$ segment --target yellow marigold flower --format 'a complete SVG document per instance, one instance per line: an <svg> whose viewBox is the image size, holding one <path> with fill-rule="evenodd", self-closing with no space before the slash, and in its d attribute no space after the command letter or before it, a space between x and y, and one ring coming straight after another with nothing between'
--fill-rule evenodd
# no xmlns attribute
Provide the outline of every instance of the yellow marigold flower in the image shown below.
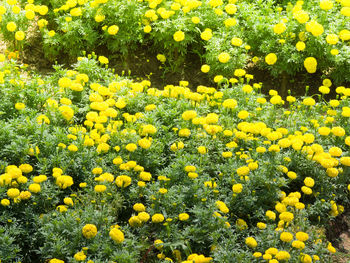
<svg viewBox="0 0 350 263"><path fill-rule="evenodd" d="M316 37L321 35L324 31L324 29L322 25L315 21L311 21L306 24L306 29L307 31L312 33L312 35Z"/></svg>
<svg viewBox="0 0 350 263"><path fill-rule="evenodd" d="M51 263L66 263L62 260L60 260L55 258L53 259L52 259L48 262Z"/></svg>
<svg viewBox="0 0 350 263"><path fill-rule="evenodd" d="M277 254L278 253L278 249L274 247L272 247L268 248L265 252L265 254L273 255L273 256Z"/></svg>
<svg viewBox="0 0 350 263"><path fill-rule="evenodd" d="M150 25L146 25L143 30L145 34L146 33L150 33L152 31L152 27Z"/></svg>
<svg viewBox="0 0 350 263"><path fill-rule="evenodd" d="M226 18L228 19L224 20L224 23L226 27L231 27L236 25L237 24L237 20L234 18Z"/></svg>
<svg viewBox="0 0 350 263"><path fill-rule="evenodd" d="M334 34L329 34L328 36L327 34L326 41L327 43L331 45L333 45L337 44L339 40L338 35Z"/></svg>
<svg viewBox="0 0 350 263"><path fill-rule="evenodd" d="M350 31L346 29L344 29L340 31L339 34L339 38L344 41L350 40Z"/></svg>
<svg viewBox="0 0 350 263"><path fill-rule="evenodd" d="M196 24L200 23L200 18L198 17L192 17L191 20L194 24Z"/></svg>
<svg viewBox="0 0 350 263"><path fill-rule="evenodd" d="M222 213L226 213L225 214L229 212L229 209L224 202L220 201L218 201L217 200L216 205Z"/></svg>
<svg viewBox="0 0 350 263"><path fill-rule="evenodd" d="M181 221L185 221L189 219L189 215L186 213L180 213L179 216L179 220Z"/></svg>
<svg viewBox="0 0 350 263"><path fill-rule="evenodd" d="M199 146L197 149L200 154L206 154L207 152L207 150L205 146Z"/></svg>
<svg viewBox="0 0 350 263"><path fill-rule="evenodd" d="M145 111L151 111L155 109L156 109L157 106L154 104L150 104L145 107Z"/></svg>
<svg viewBox="0 0 350 263"><path fill-rule="evenodd" d="M321 9L325 10L329 10L333 8L333 2L330 0L320 0L320 4L319 4Z"/></svg>
<svg viewBox="0 0 350 263"><path fill-rule="evenodd" d="M312 189L306 186L302 186L301 189L303 193L307 195L311 195L312 193Z"/></svg>
<svg viewBox="0 0 350 263"><path fill-rule="evenodd" d="M96 175L102 174L103 170L101 167L96 167L94 168L93 168L92 172L95 176Z"/></svg>
<svg viewBox="0 0 350 263"><path fill-rule="evenodd" d="M5 207L6 207L10 205L10 200L6 199L1 199L1 200L0 204Z"/></svg>
<svg viewBox="0 0 350 263"><path fill-rule="evenodd" d="M177 42L183 41L185 38L185 33L181 31L176 31L173 36L173 39Z"/></svg>
<svg viewBox="0 0 350 263"><path fill-rule="evenodd" d="M64 105L58 108L62 115L66 120L71 120L73 118L74 114L74 110L68 106Z"/></svg>
<svg viewBox="0 0 350 263"><path fill-rule="evenodd" d="M98 193L100 193L106 191L107 187L104 185L97 185L94 187L94 191Z"/></svg>
<svg viewBox="0 0 350 263"><path fill-rule="evenodd" d="M232 191L237 194L242 192L243 188L243 185L241 184L234 184L232 187Z"/></svg>
<svg viewBox="0 0 350 263"><path fill-rule="evenodd" d="M31 193L28 191L22 191L19 196L20 199L23 200L27 200L31 197Z"/></svg>
<svg viewBox="0 0 350 263"><path fill-rule="evenodd" d="M276 215L273 211L269 210L267 210L265 214L270 220L275 220L276 219Z"/></svg>
<svg viewBox="0 0 350 263"><path fill-rule="evenodd" d="M223 63L227 63L230 59L231 58L229 53L225 52L223 52L219 54L218 57L219 62Z"/></svg>
<svg viewBox="0 0 350 263"><path fill-rule="evenodd" d="M345 144L349 146L350 146L350 136L347 136L345 139Z"/></svg>
<svg viewBox="0 0 350 263"><path fill-rule="evenodd" d="M278 252L275 256L276 259L281 261L290 259L291 256L290 256L289 252L285 251L278 251Z"/></svg>
<svg viewBox="0 0 350 263"><path fill-rule="evenodd" d="M249 112L245 110L240 111L237 115L237 117L244 120L245 119L249 117Z"/></svg>
<svg viewBox="0 0 350 263"><path fill-rule="evenodd" d="M133 205L133 209L137 212L144 212L146 210L145 206L141 203L137 203Z"/></svg>
<svg viewBox="0 0 350 263"><path fill-rule="evenodd" d="M112 228L109 233L109 235L112 239L113 240L117 243L122 243L124 240L124 234L120 229L116 228Z"/></svg>
<svg viewBox="0 0 350 263"><path fill-rule="evenodd" d="M223 5L223 1L221 0L210 0L209 3L210 6L214 8L218 7L219 6Z"/></svg>
<svg viewBox="0 0 350 263"><path fill-rule="evenodd" d="M233 156L233 153L229 151L224 151L226 152L222 152L222 156L225 158L229 158Z"/></svg>
<svg viewBox="0 0 350 263"><path fill-rule="evenodd" d="M18 168L24 173L29 173L33 171L33 167L29 164L21 164Z"/></svg>
<svg viewBox="0 0 350 263"><path fill-rule="evenodd" d="M150 215L146 212L139 212L138 214L138 218L143 222L147 222L150 218Z"/></svg>
<svg viewBox="0 0 350 263"><path fill-rule="evenodd" d="M68 150L72 152L74 152L78 151L78 147L76 145L72 144L68 146Z"/></svg>
<svg viewBox="0 0 350 263"><path fill-rule="evenodd" d="M279 23L275 25L274 25L273 29L274 33L278 34L278 35L283 33L284 31L285 33L286 28L287 28L285 24L283 23Z"/></svg>
<svg viewBox="0 0 350 263"><path fill-rule="evenodd" d="M265 57L265 61L268 65L272 65L276 63L277 61L277 57L275 53L270 53Z"/></svg>
<svg viewBox="0 0 350 263"><path fill-rule="evenodd" d="M230 3L225 6L225 9L226 13L231 15L236 13L237 11L237 6L234 4L230 2Z"/></svg>
<svg viewBox="0 0 350 263"><path fill-rule="evenodd" d="M19 189L15 188L11 188L7 190L7 196L12 199L17 198L20 194L20 193Z"/></svg>
<svg viewBox="0 0 350 263"><path fill-rule="evenodd" d="M77 252L74 256L74 259L77 261L85 261L86 257L86 256L83 251L79 251L81 252Z"/></svg>
<svg viewBox="0 0 350 263"><path fill-rule="evenodd" d="M97 227L93 224L86 224L82 229L82 233L85 238L89 239L94 238L97 234L98 230L97 232Z"/></svg>
<svg viewBox="0 0 350 263"><path fill-rule="evenodd" d="M201 66L201 70L204 74L205 73L209 72L210 68L210 66L206 64L205 64Z"/></svg>
<svg viewBox="0 0 350 263"><path fill-rule="evenodd" d="M205 183L204 181L204 186L210 188L216 188L217 187L217 183L214 181L215 182L211 181L206 181Z"/></svg>
<svg viewBox="0 0 350 263"><path fill-rule="evenodd" d="M22 31L17 31L15 34L15 39L18 41L22 41L25 37L25 33Z"/></svg>
<svg viewBox="0 0 350 263"><path fill-rule="evenodd" d="M341 148L337 147L332 147L329 149L329 154L330 152L331 156L340 157L342 153L342 152Z"/></svg>
<svg viewBox="0 0 350 263"><path fill-rule="evenodd" d="M235 37L231 39L231 43L233 46L237 46L238 47L242 45L243 43L242 39Z"/></svg>
<svg viewBox="0 0 350 263"><path fill-rule="evenodd" d="M142 179L140 180L146 181L150 181L152 179L152 175L148 172L141 171L139 177Z"/></svg>
<svg viewBox="0 0 350 263"><path fill-rule="evenodd" d="M311 256L307 254L303 254L301 257L301 259L300 259L302 263L311 263L312 261L312 257Z"/></svg>
<svg viewBox="0 0 350 263"><path fill-rule="evenodd" d="M311 188L313 187L315 183L314 179L310 177L306 177L304 180L305 187L306 186Z"/></svg>
<svg viewBox="0 0 350 263"><path fill-rule="evenodd" d="M280 148L279 145L274 144L272 145L268 148L269 152L280 152Z"/></svg>
<svg viewBox="0 0 350 263"><path fill-rule="evenodd" d="M138 144L141 148L146 149L150 148L151 144L151 140L146 138L144 138L139 140L138 139Z"/></svg>
<svg viewBox="0 0 350 263"><path fill-rule="evenodd" d="M205 120L206 124L214 124L218 122L219 120L219 116L217 114L213 113L209 113L206 117Z"/></svg>
<svg viewBox="0 0 350 263"><path fill-rule="evenodd" d="M266 224L262 222L258 222L257 225L258 228L261 229L265 229L266 228Z"/></svg>
<svg viewBox="0 0 350 263"><path fill-rule="evenodd" d="M306 23L309 19L309 16L307 12L303 10L298 10L300 11L297 11L293 13L293 17L300 23L302 24Z"/></svg>
<svg viewBox="0 0 350 263"><path fill-rule="evenodd" d="M137 148L137 145L133 143L130 143L126 145L125 148L126 150L130 152L134 152Z"/></svg>
<svg viewBox="0 0 350 263"><path fill-rule="evenodd" d="M246 245L247 245L252 248L258 247L257 246L258 244L256 240L254 239L256 238L251 237L247 237L245 240Z"/></svg>
<svg viewBox="0 0 350 263"><path fill-rule="evenodd" d="M165 63L166 59L165 55L161 54L157 54L156 59L157 57L157 61L158 59L161 63Z"/></svg>
<svg viewBox="0 0 350 263"><path fill-rule="evenodd" d="M39 14L43 16L47 14L48 10L48 7L45 5L40 5L38 9Z"/></svg>
<svg viewBox="0 0 350 263"><path fill-rule="evenodd" d="M119 187L125 188L129 186L130 185L132 180L130 179L132 178L126 175L120 175L122 176L117 176L115 180L116 185Z"/></svg>
<svg viewBox="0 0 350 263"><path fill-rule="evenodd" d="M337 176L338 176L339 172L337 168L327 168L326 172L328 176L333 178Z"/></svg>
<svg viewBox="0 0 350 263"><path fill-rule="evenodd" d="M16 30L17 26L15 22L11 22L7 23L6 27L8 31L13 32Z"/></svg>
<svg viewBox="0 0 350 263"><path fill-rule="evenodd" d="M330 100L329 102L330 106L334 108L339 106L340 104L339 100Z"/></svg>
<svg viewBox="0 0 350 263"><path fill-rule="evenodd" d="M298 41L296 45L296 49L299 51L303 51L305 48L306 47L305 42L301 41Z"/></svg>
<svg viewBox="0 0 350 263"><path fill-rule="evenodd" d="M280 239L284 242L289 242L293 240L293 234L288 232L282 232L280 235Z"/></svg>
<svg viewBox="0 0 350 263"><path fill-rule="evenodd" d="M341 164L345 165L346 166L350 166L350 157L341 157L340 160Z"/></svg>
<svg viewBox="0 0 350 263"><path fill-rule="evenodd" d="M261 153L262 153L266 152L266 148L261 146L260 146L256 148L256 152Z"/></svg>
<svg viewBox="0 0 350 263"><path fill-rule="evenodd" d="M109 27L108 28L107 30L108 34L112 35L116 35L118 33L119 29L120 28L116 25L113 25Z"/></svg>
<svg viewBox="0 0 350 263"><path fill-rule="evenodd" d="M169 191L165 188L160 188L158 192L162 194L165 194ZM159 177L158 176L158 178L159 178Z"/></svg>
<svg viewBox="0 0 350 263"><path fill-rule="evenodd" d="M41 187L40 184L34 183L32 184L30 184L28 188L29 191L33 193L37 193L41 191Z"/></svg>
<svg viewBox="0 0 350 263"><path fill-rule="evenodd" d="M316 59L312 57L309 57L304 60L304 66L309 74L310 72L311 74L316 72L317 68L317 61Z"/></svg>
<svg viewBox="0 0 350 263"><path fill-rule="evenodd" d="M213 34L212 35L212 30L208 28L206 28L201 34L201 38L206 41L210 40L212 38Z"/></svg>
<svg viewBox="0 0 350 263"><path fill-rule="evenodd" d="M109 62L108 58L104 56L99 56L98 59L101 64L108 64Z"/></svg>
<svg viewBox="0 0 350 263"><path fill-rule="evenodd" d="M336 126L337 127L333 127L331 130L332 134L338 137L342 137L345 136L345 131L342 127Z"/></svg>
<svg viewBox="0 0 350 263"><path fill-rule="evenodd" d="M333 247L331 242L329 242L327 246L328 251L332 253L335 253L336 251L337 250Z"/></svg>
<svg viewBox="0 0 350 263"><path fill-rule="evenodd" d="M189 137L191 135L191 131L189 129L185 128L184 129L180 129L178 133L179 136L182 137Z"/></svg>
<svg viewBox="0 0 350 263"><path fill-rule="evenodd" d="M296 236L297 240L304 242L308 240L309 239L309 235L307 233L299 231L299 232L296 233Z"/></svg>
<svg viewBox="0 0 350 263"><path fill-rule="evenodd" d="M183 111L182 118L185 120L190 120L196 117L197 115L196 111L192 110L188 110L184 112Z"/></svg>
<svg viewBox="0 0 350 263"><path fill-rule="evenodd" d="M239 167L236 171L239 176L245 176L249 174L250 170L247 166L241 166L243 167Z"/></svg>
<svg viewBox="0 0 350 263"><path fill-rule="evenodd" d="M269 260L269 263L270 263L270 262L272 259L272 255L268 254L264 254L263 257L264 258L262 259Z"/></svg>
<svg viewBox="0 0 350 263"><path fill-rule="evenodd" d="M322 85L322 86L319 87L319 89L320 93L325 94L329 94L330 90L328 87Z"/></svg>
<svg viewBox="0 0 350 263"><path fill-rule="evenodd" d="M195 172L196 171L196 167L192 165L188 166L185 166L184 170L187 172Z"/></svg>
<svg viewBox="0 0 350 263"><path fill-rule="evenodd" d="M154 241L154 246L159 250L161 250L163 247L164 242L162 240L158 239Z"/></svg>
<svg viewBox="0 0 350 263"><path fill-rule="evenodd" d="M292 242L292 245L293 247L301 250L305 248L305 243L303 241L299 240L296 240Z"/></svg>
<svg viewBox="0 0 350 263"><path fill-rule="evenodd" d="M95 21L99 23L105 20L105 16L100 14L97 14L95 17Z"/></svg>
<svg viewBox="0 0 350 263"><path fill-rule="evenodd" d="M154 214L152 217L152 222L155 223L160 223L164 221L164 216L162 214L156 213L158 214Z"/></svg>
<svg viewBox="0 0 350 263"><path fill-rule="evenodd" d="M326 127L321 127L318 129L318 133L323 136L328 136L330 134L331 130L330 128Z"/></svg>
<svg viewBox="0 0 350 263"><path fill-rule="evenodd" d="M69 206L73 206L74 204L73 200L71 199L73 198L67 197L65 198L64 199L64 203Z"/></svg>
<svg viewBox="0 0 350 263"><path fill-rule="evenodd" d="M294 217L293 213L285 211L286 212L282 212L279 216L279 219L284 221L287 222L291 222L294 218Z"/></svg>
<svg viewBox="0 0 350 263"><path fill-rule="evenodd" d="M316 104L316 102L313 98L309 97L302 100L304 101L301 103L307 106L312 106Z"/></svg>
<svg viewBox="0 0 350 263"><path fill-rule="evenodd" d="M61 175L56 178L56 183L60 188L65 189L70 186L73 185L74 181L73 183L73 178L70 176L65 175Z"/></svg>
<svg viewBox="0 0 350 263"><path fill-rule="evenodd" d="M45 19L40 19L40 21L39 19L37 23L40 29L44 27L48 24L48 21Z"/></svg>
<svg viewBox="0 0 350 263"><path fill-rule="evenodd" d="M142 126L142 130L140 134L140 135L144 136L151 135L155 134L157 132L157 128L154 126L150 124L149 124Z"/></svg>
<svg viewBox="0 0 350 263"><path fill-rule="evenodd" d="M47 180L47 176L45 175L40 175L38 176L34 176L33 178L33 182L37 183L41 183Z"/></svg>
<svg viewBox="0 0 350 263"><path fill-rule="evenodd" d="M237 107L237 101L234 99L225 99L227 100L223 101L222 105L224 108L235 109L233 108Z"/></svg>
<svg viewBox="0 0 350 263"><path fill-rule="evenodd" d="M34 19L35 15L35 12L32 10L26 10L25 15L28 20L30 20Z"/></svg>

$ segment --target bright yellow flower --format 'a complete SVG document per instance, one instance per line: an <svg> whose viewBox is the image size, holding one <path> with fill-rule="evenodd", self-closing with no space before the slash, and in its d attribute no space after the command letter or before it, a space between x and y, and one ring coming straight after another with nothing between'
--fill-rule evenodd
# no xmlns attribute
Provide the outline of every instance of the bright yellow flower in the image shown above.
<svg viewBox="0 0 350 263"><path fill-rule="evenodd" d="M82 233L85 238L89 239L94 238L97 234L98 230L97 232L97 227L93 224L86 224L82 229Z"/></svg>

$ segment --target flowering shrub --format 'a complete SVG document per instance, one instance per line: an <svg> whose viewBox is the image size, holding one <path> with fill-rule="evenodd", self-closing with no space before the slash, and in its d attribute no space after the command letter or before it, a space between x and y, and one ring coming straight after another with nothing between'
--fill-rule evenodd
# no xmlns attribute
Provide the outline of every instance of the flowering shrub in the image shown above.
<svg viewBox="0 0 350 263"><path fill-rule="evenodd" d="M305 262L328 260L336 250L317 227L342 213L349 200L349 127L345 124L350 115L349 88L337 87L338 99L317 102L311 97L297 98L290 96L283 100L274 89L267 97L260 93L261 84L251 83L251 76L240 69L236 71L237 81L221 79L218 88L199 86L196 91L191 91L182 80L179 85L169 85L160 90L153 87L148 80L138 82L115 76L94 53L80 58L69 71L58 66L53 76L41 77L29 73L25 80L21 77L21 69L14 60L5 60L1 68L2 115L0 132L1 156L0 194L1 242L0 258L4 261L26 261L73 262L77 261L100 262L107 260L122 262L138 262L145 260L152 262L258 262L262 260ZM333 84L327 79L324 88Z"/></svg>
<svg viewBox="0 0 350 263"><path fill-rule="evenodd" d="M200 0L186 1L173 1L169 0L159 1L148 0L142 1L117 0L91 1L84 0L76 1L21 1L21 5L15 1L7 1L0 6L1 29L5 38L15 44L18 48L26 42L26 31L31 27L40 32L43 42L43 51L47 57L53 60L65 53L74 58L84 51L93 51L97 48L119 54L131 53L141 45L163 56L160 60L167 69L180 71L188 54L196 54L201 61L211 66L210 75L221 75L232 76L235 68L243 68L250 64L268 70L273 76L285 78L300 73L313 73L317 71L330 77L337 83L349 81L349 46L350 32L348 28L349 16L349 4L347 0L328 1L297 1L293 4L286 1L239 1L235 0L223 1ZM308 57L314 58L316 62L311 71L304 64Z"/></svg>

